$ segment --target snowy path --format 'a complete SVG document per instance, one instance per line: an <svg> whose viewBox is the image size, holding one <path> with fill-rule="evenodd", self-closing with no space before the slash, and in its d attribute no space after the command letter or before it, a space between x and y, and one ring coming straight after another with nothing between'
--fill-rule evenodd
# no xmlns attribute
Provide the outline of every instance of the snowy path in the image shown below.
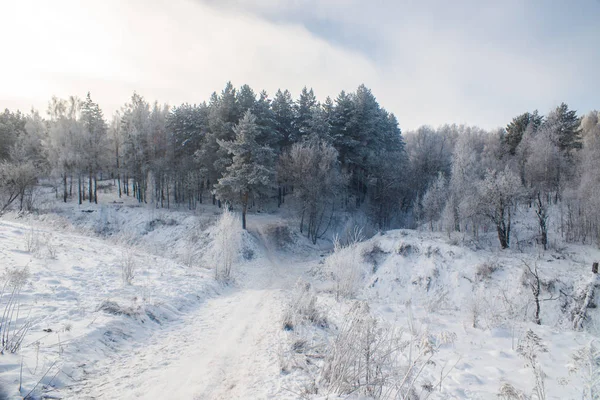
<svg viewBox="0 0 600 400"><path fill-rule="evenodd" d="M229 289L222 295L207 301L197 312L184 318L178 323L155 335L148 344L141 345L131 354L122 354L107 360L103 374L89 378L82 387L75 388L65 397L75 399L115 398L124 399L195 399L277 398L294 397L280 387L278 354L281 313L286 300L286 292L305 269L303 263L282 263L262 233L259 226L251 230L263 244L265 257L248 266L240 288Z"/></svg>

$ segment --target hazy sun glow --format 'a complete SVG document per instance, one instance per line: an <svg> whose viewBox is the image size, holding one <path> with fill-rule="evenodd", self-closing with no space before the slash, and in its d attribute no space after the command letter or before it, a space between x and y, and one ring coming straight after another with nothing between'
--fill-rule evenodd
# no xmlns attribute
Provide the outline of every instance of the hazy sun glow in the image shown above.
<svg viewBox="0 0 600 400"><path fill-rule="evenodd" d="M5 1L0 34L4 39L4 59L0 66L0 108L44 109L51 96L84 95L89 89L108 115L124 104L134 90L149 99L174 105L183 102L197 103L208 99L211 92L220 90L229 79L236 87L248 82L257 92L264 88L272 95L277 88L289 88L295 97L304 85L313 87L319 98L335 97L340 90L354 90L361 82L370 87L385 107L396 114L403 130L427 123L435 125L446 122L467 122L489 128L501 125L520 112L540 108L543 112L564 100L584 112L591 108L591 94L585 82L594 69L583 66L599 60L598 54L585 49L592 38L574 32L559 43L541 49L534 40L536 32L527 32L520 22L526 10L510 2L503 8L479 7L478 14L484 22L439 24L436 15L443 13L444 4L432 5L435 12L430 15L412 4L400 5L389 2L380 7L367 7L359 2L306 2L305 6L277 1L225 2L180 0L120 1L83 2L74 0L41 1L31 0ZM521 41L513 41L514 31L523 36ZM485 18L491 18L492 24L486 28ZM495 32L500 26L507 32Z"/></svg>

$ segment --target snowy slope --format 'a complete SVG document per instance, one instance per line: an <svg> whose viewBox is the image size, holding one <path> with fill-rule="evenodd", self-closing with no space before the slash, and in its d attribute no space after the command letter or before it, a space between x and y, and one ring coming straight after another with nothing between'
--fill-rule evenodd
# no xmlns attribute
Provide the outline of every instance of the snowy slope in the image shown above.
<svg viewBox="0 0 600 400"><path fill-rule="evenodd" d="M353 298L335 301L336 281L326 263L320 267L319 299L332 322L342 325L350 304L357 300L367 300L373 314L383 322L405 333L405 337L440 337L451 338L448 345L441 346L419 378L416 392L423 398L496 399L500 389L506 382L529 396L535 386L534 373L518 350L525 341L528 329L540 337L547 352L540 351L537 358L545 376L546 399L581 399L585 384L582 375L572 371L574 354L597 337L596 323L600 320L597 309L588 309L590 318L585 332L575 332L565 310L567 300L560 290L570 295L577 286L592 279L591 264L600 258L599 250L584 246L567 246L559 251L525 253L471 248L451 244L445 235L416 231L398 230L386 232L344 251L348 266L353 257L360 260L359 290ZM542 326L533 323L533 298L529 287L523 284L523 263L538 266L543 282L542 299L557 299L543 301L541 307ZM437 383L444 373L449 373L438 388L430 393L425 389L428 385ZM485 266L492 266L491 272Z"/></svg>
<svg viewBox="0 0 600 400"><path fill-rule="evenodd" d="M286 291L311 263L302 257L284 260L280 258L276 243L263 229L273 223L273 218L268 218L260 226L252 219L249 224L249 231L257 243L255 259L243 265L243 270L236 274L238 283L235 287L225 289L221 296L208 300L199 311L189 315L176 325L154 337L142 347L135 349L132 354L123 354L106 360L105 373L89 380L81 387L73 389L66 398L84 398L157 399L175 398L179 399L296 398L282 391L277 351L282 307L286 301Z"/></svg>
<svg viewBox="0 0 600 400"><path fill-rule="evenodd" d="M214 296L221 289L213 282L210 271L185 267L169 259L114 245L101 240L76 234L58 232L51 227L38 223L34 227L0 220L0 270L27 268L31 277L21 295L21 321L28 317L32 324L19 356L5 355L0 357L3 383L10 396L16 396L22 360L23 366L21 395L25 395L41 380L37 390L44 386L69 387L97 372L99 361L116 352L126 352L133 342L142 340L200 306L206 298ZM136 275L132 285L122 284L121 265L128 256L136 264ZM27 252L27 242L32 236L39 241L37 248Z"/></svg>
<svg viewBox="0 0 600 400"><path fill-rule="evenodd" d="M414 385L420 398L496 399L502 385L509 384L529 396L535 384L534 373L518 350L530 329L539 337L547 350L536 357L545 375L546 398L580 399L585 382L580 373L571 371L574 353L597 337L598 309L590 309L585 332L574 332L568 311L571 303L560 292L571 293L592 279L589 266L600 258L600 252L592 247L569 245L544 252L534 249L498 251L495 247L449 239L446 235L401 229L380 234L349 249L342 261L359 265L355 292L349 299L337 295L336 278L328 266L330 243L313 246L287 226L287 221L273 214L250 214L249 232L243 236L244 249L234 267L234 281L227 285L217 284L202 255L211 244L212 224L218 217L218 209L209 205L194 211L160 211L132 204L119 204L109 197L103 204L78 206L51 203L44 214L23 216L9 215L0 220L0 271L26 267L31 276L21 295L22 313L33 323L19 355L0 355L0 381L10 398L20 398L28 394L69 399L207 399L336 398L336 393L323 378L322 370L356 300L368 301L371 314L383 325L402 333L402 339L443 337L448 339L435 353ZM299 278L310 286L320 316L308 325L289 330L284 322L297 292ZM538 266L543 283L543 299L557 298L541 303L541 327L533 323L533 299L530 289L523 284L523 265ZM122 265L132 260L137 272L132 285L122 283ZM397 367L402 369L407 357L404 353ZM441 376L446 378L430 392Z"/></svg>

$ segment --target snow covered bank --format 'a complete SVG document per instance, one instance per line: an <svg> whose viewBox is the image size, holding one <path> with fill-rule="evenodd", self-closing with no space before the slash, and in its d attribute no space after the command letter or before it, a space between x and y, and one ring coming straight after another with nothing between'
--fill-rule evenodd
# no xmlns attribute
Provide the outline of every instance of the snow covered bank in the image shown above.
<svg viewBox="0 0 600 400"><path fill-rule="evenodd" d="M227 285L217 284L207 250L216 248L218 209L208 206L195 212L157 210L125 204L59 206L46 214L4 218L0 223L0 252L3 268L26 268L30 276L19 297L23 306L18 320L33 322L19 355L1 355L5 390L14 398L32 393L72 399L128 398L316 398L441 398L483 399L545 391L545 398L578 399L592 380L585 372L585 359L597 360L589 346L598 335L599 314L589 290L597 285L590 266L600 258L600 251L589 246L565 245L543 252L531 247L500 251L491 246L450 239L445 235L411 230L390 231L330 252L330 243L314 246L277 215L253 214L248 218L248 231L242 233L237 256L231 260L232 276ZM540 325L536 324L535 288L539 282ZM131 286L122 274L127 265L134 265ZM22 359L22 390L18 391Z"/></svg>
<svg viewBox="0 0 600 400"><path fill-rule="evenodd" d="M214 282L210 271L198 268L191 269L173 260L75 233L63 233L43 223L25 225L4 220L0 224L0 266L3 274L8 269L26 269L30 276L19 297L21 308L16 324L31 323L19 354L5 354L1 356L2 380L9 398L29 395L34 397L72 386L96 373L101 360L118 352L130 352L139 342L177 320L220 291L219 286ZM135 269L131 286L123 280L123 266L129 263Z"/></svg>
<svg viewBox="0 0 600 400"><path fill-rule="evenodd" d="M460 247L443 235L416 231L398 230L379 235L367 241L343 248L327 258L316 271L319 279L313 282L315 288L304 292L304 303L297 315L319 315L318 319L307 316L288 330L282 365L290 376L285 379L291 390L312 397L335 394L372 396L380 398L441 398L486 399L520 393L527 396L543 391L546 399L577 399L596 384L597 367L593 367L593 377L577 353L592 357L588 347L598 336L597 326L600 316L593 304L587 309L583 332L574 327L575 310L581 305L581 290L596 282L591 270L592 262L600 258L599 250L584 246L567 246L557 251L523 253ZM377 352L389 347L393 342L405 345L393 359L377 358ZM536 271L539 278L540 325L535 324L535 279L531 272ZM347 340L348 334L363 344L358 347ZM368 311L358 315L360 304L368 305ZM427 359L425 364L414 363L418 357ZM390 365L395 365L396 374L391 374ZM338 375L350 368L349 375ZM363 354L349 359L348 354ZM330 375L332 366L338 374ZM369 372L369 360L374 370Z"/></svg>

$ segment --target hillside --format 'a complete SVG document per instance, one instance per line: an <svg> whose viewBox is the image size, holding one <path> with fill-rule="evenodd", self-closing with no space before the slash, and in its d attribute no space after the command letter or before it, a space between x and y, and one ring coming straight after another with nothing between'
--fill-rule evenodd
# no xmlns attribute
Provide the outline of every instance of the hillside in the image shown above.
<svg viewBox="0 0 600 400"><path fill-rule="evenodd" d="M332 249L326 240L314 246L276 215L252 214L233 268L233 279L226 284L215 281L211 265L202 257L215 242L215 208L194 213L163 211L159 216L152 209L109 203L75 209L68 205L39 215L6 215L0 222L0 251L5 278L16 271L26 275L19 296L19 314L12 323L29 326L19 353L0 355L3 387L9 397L82 399L105 398L320 398L363 394L378 398L493 398L509 386L529 395L539 383L524 351L534 337L539 342L532 359L542 373L546 398L579 399L588 379L572 357L596 338L597 308L588 308L583 331L573 330L573 314L579 304L574 298L596 281L589 268L600 252L592 247L571 245L543 252L529 249L503 251L455 237L422 231L394 230ZM538 270L541 284L541 325L535 325L535 307L527 267ZM380 379L364 386L363 346L374 351L371 362ZM128 285L122 277L125 265L134 265L134 276ZM376 354L394 344L398 345L383 358ZM348 350L359 358L343 356Z"/></svg>

